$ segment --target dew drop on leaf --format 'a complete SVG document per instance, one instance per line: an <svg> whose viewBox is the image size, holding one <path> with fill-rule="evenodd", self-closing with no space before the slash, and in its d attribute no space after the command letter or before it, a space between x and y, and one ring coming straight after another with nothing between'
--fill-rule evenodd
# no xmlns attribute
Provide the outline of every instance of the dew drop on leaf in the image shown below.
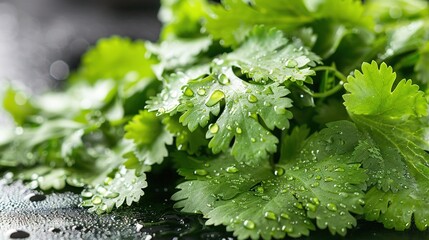
<svg viewBox="0 0 429 240"><path fill-rule="evenodd" d="M292 233L293 231L293 227L291 226L282 226L282 231L286 232L287 233Z"/></svg>
<svg viewBox="0 0 429 240"><path fill-rule="evenodd" d="M284 219L290 219L290 216L286 213L281 213L280 217Z"/></svg>
<svg viewBox="0 0 429 240"><path fill-rule="evenodd" d="M274 110L277 114L282 115L286 114L286 109L276 106L274 106Z"/></svg>
<svg viewBox="0 0 429 240"><path fill-rule="evenodd" d="M98 205L102 203L102 201L101 197L97 196L95 196L91 201L94 205Z"/></svg>
<svg viewBox="0 0 429 240"><path fill-rule="evenodd" d="M309 211L315 212L317 207L316 206L316 205L309 203L306 204L306 209L311 210Z"/></svg>
<svg viewBox="0 0 429 240"><path fill-rule="evenodd" d="M334 179L331 177L327 177L323 180L326 182L332 182Z"/></svg>
<svg viewBox="0 0 429 240"><path fill-rule="evenodd" d="M264 213L264 218L271 220L277 220L277 217L275 213L271 211L268 211Z"/></svg>
<svg viewBox="0 0 429 240"><path fill-rule="evenodd" d="M255 103L259 100L258 99L255 95L251 94L250 94L247 99L249 99L247 100L251 103Z"/></svg>
<svg viewBox="0 0 429 240"><path fill-rule="evenodd" d="M207 107L211 107L215 105L223 99L225 98L225 94L221 91L219 90L215 90L205 104Z"/></svg>
<svg viewBox="0 0 429 240"><path fill-rule="evenodd" d="M236 128L236 133L239 134L243 133L242 132L242 129L239 127Z"/></svg>
<svg viewBox="0 0 429 240"><path fill-rule="evenodd" d="M203 88L199 88L197 91L198 95L203 96L206 94L206 90Z"/></svg>
<svg viewBox="0 0 429 240"><path fill-rule="evenodd" d="M326 206L328 210L333 211L337 211L337 206L333 203L328 203Z"/></svg>
<svg viewBox="0 0 429 240"><path fill-rule="evenodd" d="M229 78L224 74L220 74L218 77L218 80L221 84L226 85L230 82Z"/></svg>
<svg viewBox="0 0 429 240"><path fill-rule="evenodd" d="M264 189L262 186L258 186L256 189L257 192L260 193L264 193L265 190Z"/></svg>
<svg viewBox="0 0 429 240"><path fill-rule="evenodd" d="M209 128L210 133L215 134L219 131L219 125L216 123L212 124L211 125L210 123Z"/></svg>
<svg viewBox="0 0 429 240"><path fill-rule="evenodd" d="M193 174L196 175L201 176L205 176L209 173L204 169L198 169L194 170Z"/></svg>
<svg viewBox="0 0 429 240"><path fill-rule="evenodd" d="M258 120L257 114L256 113L248 112L248 116L256 120Z"/></svg>
<svg viewBox="0 0 429 240"><path fill-rule="evenodd" d="M320 185L319 182L315 182L309 185L313 188L319 187L318 186Z"/></svg>
<svg viewBox="0 0 429 240"><path fill-rule="evenodd" d="M106 198L111 198L109 199L117 198L120 194L116 192L107 192L106 194Z"/></svg>
<svg viewBox="0 0 429 240"><path fill-rule="evenodd" d="M313 198L311 199L312 201L315 205L319 205L320 203L319 199L317 198Z"/></svg>
<svg viewBox="0 0 429 240"><path fill-rule="evenodd" d="M185 87L183 91L183 92L185 96L190 97L194 96L194 94L193 90L188 87Z"/></svg>
<svg viewBox="0 0 429 240"><path fill-rule="evenodd" d="M229 173L235 173L239 171L238 168L237 168L234 166L230 166L226 168L226 171Z"/></svg>
<svg viewBox="0 0 429 240"><path fill-rule="evenodd" d="M297 202L296 202L292 205L295 207L299 209L303 209L303 205L301 203Z"/></svg>
<svg viewBox="0 0 429 240"><path fill-rule="evenodd" d="M87 198L91 198L93 195L93 193L88 191L83 191L81 194L81 196Z"/></svg>
<svg viewBox="0 0 429 240"><path fill-rule="evenodd" d="M275 167L274 171L274 175L276 176L280 176L284 175L285 171L285 169L281 167Z"/></svg>
<svg viewBox="0 0 429 240"><path fill-rule="evenodd" d="M255 229L256 225L253 221L249 220L245 220L243 223L243 226L248 229L251 230Z"/></svg>
<svg viewBox="0 0 429 240"><path fill-rule="evenodd" d="M290 59L286 62L286 66L290 68L294 68L298 66L298 62L296 60Z"/></svg>

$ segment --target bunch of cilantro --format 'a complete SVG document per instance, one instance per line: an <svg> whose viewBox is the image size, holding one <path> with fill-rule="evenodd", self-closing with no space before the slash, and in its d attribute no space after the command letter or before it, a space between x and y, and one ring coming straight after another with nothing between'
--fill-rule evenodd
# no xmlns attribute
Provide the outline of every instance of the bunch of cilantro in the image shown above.
<svg viewBox="0 0 429 240"><path fill-rule="evenodd" d="M163 0L159 15L164 24L159 42L155 43L116 37L101 40L83 56L81 66L70 78L66 90L29 97L21 90L11 86L4 92L3 105L16 122L16 128L8 136L4 130L0 147L0 171L7 172L6 178L26 180L31 187L44 190L61 189L68 185L82 188L82 205L99 214L140 200L148 183L145 174L158 166L176 169L183 178L172 198L181 211L204 214L208 225L224 225L240 239L267 239L309 235L312 230L327 228L333 234L346 235L348 229L356 227L358 219L382 222L386 228L404 230L414 226L423 231L429 226L429 121L428 117L429 51L429 6L425 0L374 0L362 2L353 0L224 0L220 4L201 0Z"/></svg>

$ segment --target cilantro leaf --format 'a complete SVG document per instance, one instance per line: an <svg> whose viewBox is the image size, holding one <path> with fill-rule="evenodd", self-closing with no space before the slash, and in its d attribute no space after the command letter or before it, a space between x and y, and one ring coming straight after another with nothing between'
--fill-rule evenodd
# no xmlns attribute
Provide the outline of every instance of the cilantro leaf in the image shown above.
<svg viewBox="0 0 429 240"><path fill-rule="evenodd" d="M193 65L199 60L198 56L207 51L212 43L211 37L204 36L204 37L195 38L191 39L168 39L159 43L159 44L146 43L146 46L149 52L157 57L160 63L153 65L155 72L160 77L164 71L177 71L182 68Z"/></svg>
<svg viewBox="0 0 429 240"><path fill-rule="evenodd" d="M122 166L115 174L112 178L107 178L103 183L98 185L93 188L87 189L82 192L84 199L81 204L83 207L90 207L89 212L95 212L99 214L112 211L114 207L118 208L125 203L129 206L134 202L138 202L144 194L142 189L147 187L146 177L145 173L139 173L134 169L127 169Z"/></svg>
<svg viewBox="0 0 429 240"><path fill-rule="evenodd" d="M349 93L343 96L348 112L357 115L366 115L375 116L380 115L381 118L401 119L405 119L411 116L419 117L427 114L427 104L422 92L418 91L418 86L412 84L411 80L401 80L394 89L392 89L397 75L393 72L392 68L383 63L379 69L377 63L374 61L370 64L366 63L362 64L362 72L358 71L354 72L354 77L349 76L348 81L344 86Z"/></svg>
<svg viewBox="0 0 429 240"><path fill-rule="evenodd" d="M308 76L315 75L315 72L309 68L314 67L316 63L320 63L320 58L303 46L301 42L297 40L291 42L283 36L281 31L274 29L268 30L263 27L255 27L249 35L245 42L238 48L224 57L224 60L239 68L246 73L255 81L267 81L270 79L282 83L287 80L294 81L310 81Z"/></svg>
<svg viewBox="0 0 429 240"><path fill-rule="evenodd" d="M428 210L424 199L428 199L427 184L429 178L428 155L429 145L426 139L428 127L426 118L428 105L423 93L418 90L418 86L412 84L410 80L401 80L394 86L396 76L390 67L383 63L379 67L376 62L369 63L362 64L362 72L355 70L354 77L350 76L345 87L349 93L344 96L346 107L353 120L372 140L366 143L367 146L361 144L361 148L370 147L363 162L364 167L368 168L370 183L376 184L366 195L365 215L368 220L376 220L381 222L388 228L394 228L398 230L403 230L410 227L413 219L417 227L422 230L427 228L428 224L427 216L423 214Z"/></svg>
<svg viewBox="0 0 429 240"><path fill-rule="evenodd" d="M173 136L165 129L160 120L156 118L155 113L150 112L146 111L141 111L139 115L134 116L132 120L125 126L125 138L133 140L135 147L132 152L133 155L138 158L140 162L146 165L151 165L157 163L161 163L168 154L166 146L172 144L173 140Z"/></svg>
<svg viewBox="0 0 429 240"><path fill-rule="evenodd" d="M180 98L183 94L182 90L189 81L194 78L198 78L206 72L209 72L208 67L203 66L201 69L197 69L194 74L189 74L181 72L174 73L166 76L162 78L164 88L154 97L147 101L147 105L144 107L151 111L156 111L158 115L168 114L173 115L177 112L177 108L180 104Z"/></svg>
<svg viewBox="0 0 429 240"><path fill-rule="evenodd" d="M301 0L293 1L282 0L278 1L253 0L250 4L244 0L224 0L221 5L216 5L211 8L212 13L208 18L205 26L207 30L214 38L219 39L226 45L236 45L244 40L247 33L251 31L254 25L264 25L268 27L275 27L286 32L292 32L298 28L308 26L320 19L327 19L351 26L359 26L370 29L373 25L372 19L364 14L365 10L360 1L348 0L305 1Z"/></svg>
<svg viewBox="0 0 429 240"><path fill-rule="evenodd" d="M176 149L186 151L190 154L195 154L205 150L208 144L208 140L205 137L205 130L201 128L197 128L197 129L191 132L187 127L182 125L179 121L177 116L172 117L168 116L161 121L165 124L167 130L176 137L175 139Z"/></svg>
<svg viewBox="0 0 429 240"><path fill-rule="evenodd" d="M161 39L166 39L178 37L182 37L186 38L193 37L201 35L201 25L203 17L207 14L206 7L207 9L207 0L161 0L161 7L158 16L162 23L163 21L163 28L161 32Z"/></svg>
<svg viewBox="0 0 429 240"><path fill-rule="evenodd" d="M240 239L252 238L257 239L283 238L286 234L292 237L296 237L309 234L309 230L315 230L312 218L320 229L328 228L332 234L346 235L347 228L357 225L352 213L362 214L363 210L361 206L364 194L366 175L359 165L354 163L352 152L358 143L359 135L357 128L350 122L343 121L329 124L328 128L306 140L295 159L281 162L274 167L270 165L268 161L261 161L258 166L253 167L242 163L225 155L202 161L187 157L180 156L178 160L181 167L179 173L189 180L178 185L179 191L171 197L178 202L175 206L189 212L201 212L208 220L205 224L212 225L223 224ZM327 141L327 137L332 137L331 142Z"/></svg>
<svg viewBox="0 0 429 240"><path fill-rule="evenodd" d="M208 146L216 153L228 150L231 140L235 138L232 148L232 153L237 159L244 160L256 160L266 158L268 155L276 150L277 138L268 130L273 130L275 127L283 129L289 127L289 121L291 114L286 108L291 107L291 100L287 98L283 98L290 92L285 88L280 86L276 83L262 85L246 82L236 76L231 68L226 69L224 67L221 73L211 75L207 77L190 81L185 89L181 103L177 110L184 113L180 116L180 121L192 131L199 126L204 127L208 125L211 115L219 116L215 122L209 126L206 136L211 139ZM253 146L250 150L248 146Z"/></svg>
<svg viewBox="0 0 429 240"><path fill-rule="evenodd" d="M129 39L115 36L108 38L99 40L96 46L88 51L82 58L82 64L78 72L71 78L71 82L82 81L93 83L101 79L111 79L119 81L131 72L136 72L141 78L152 77L153 75L151 68L153 62L146 58L146 49L143 41L137 41L133 42Z"/></svg>

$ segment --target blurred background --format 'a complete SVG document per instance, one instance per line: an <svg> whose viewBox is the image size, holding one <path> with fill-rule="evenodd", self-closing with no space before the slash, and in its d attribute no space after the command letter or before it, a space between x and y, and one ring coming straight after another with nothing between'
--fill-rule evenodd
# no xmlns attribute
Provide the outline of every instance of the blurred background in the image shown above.
<svg viewBox="0 0 429 240"><path fill-rule="evenodd" d="M0 0L0 90L5 87L8 81L21 84L28 92L36 94L54 88L61 86L68 75L79 64L80 56L100 38L107 37L114 35L127 36L134 39L138 38L156 41L158 37L161 25L157 18L157 14L159 6L159 0ZM0 125L7 124L8 120L0 108Z"/></svg>

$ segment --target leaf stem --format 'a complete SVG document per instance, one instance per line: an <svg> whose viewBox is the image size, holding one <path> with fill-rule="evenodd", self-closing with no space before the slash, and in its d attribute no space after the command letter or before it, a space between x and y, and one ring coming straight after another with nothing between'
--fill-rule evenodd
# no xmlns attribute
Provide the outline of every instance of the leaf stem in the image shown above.
<svg viewBox="0 0 429 240"><path fill-rule="evenodd" d="M344 83L348 82L347 81L347 79L345 75L344 75L334 67L328 66L320 66L313 69L313 70L317 72L318 71L331 71L333 72L335 77L336 77L340 80L339 84L327 91L319 93L312 93L312 97L317 98L324 98L334 94L343 88Z"/></svg>

